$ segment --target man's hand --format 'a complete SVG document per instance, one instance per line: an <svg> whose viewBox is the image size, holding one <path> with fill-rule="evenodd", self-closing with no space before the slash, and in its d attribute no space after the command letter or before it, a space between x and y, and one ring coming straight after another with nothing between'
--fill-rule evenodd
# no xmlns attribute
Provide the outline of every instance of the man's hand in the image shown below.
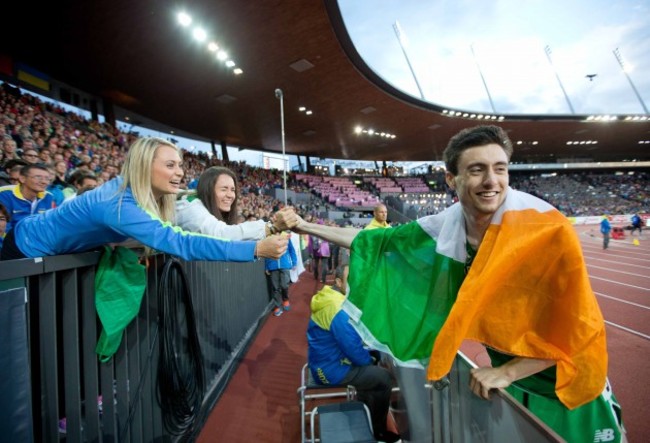
<svg viewBox="0 0 650 443"><path fill-rule="evenodd" d="M308 232L301 230L301 227L306 227L307 223L303 218L296 214L295 215L295 223L293 227L291 229L292 231L298 234L308 234Z"/></svg>
<svg viewBox="0 0 650 443"><path fill-rule="evenodd" d="M552 360L516 357L501 366L495 368L491 367L487 367L475 368L471 370L470 381L470 389L478 396L485 399L490 399L489 391L493 389L502 388L507 388L513 382L537 373L549 367L553 366L556 362Z"/></svg>
<svg viewBox="0 0 650 443"><path fill-rule="evenodd" d="M273 225L278 231L282 231L289 230L293 228L297 225L299 217L295 212L294 207L286 207L275 213Z"/></svg>
<svg viewBox="0 0 650 443"><path fill-rule="evenodd" d="M484 399L489 399L490 397L489 390L497 388L507 388L513 381L502 367L493 368L491 367L472 368L470 378L470 388L474 394Z"/></svg>
<svg viewBox="0 0 650 443"><path fill-rule="evenodd" d="M278 259L286 252L288 245L289 237L282 235L273 235L257 242L256 247L256 252L255 253L257 257L262 258Z"/></svg>

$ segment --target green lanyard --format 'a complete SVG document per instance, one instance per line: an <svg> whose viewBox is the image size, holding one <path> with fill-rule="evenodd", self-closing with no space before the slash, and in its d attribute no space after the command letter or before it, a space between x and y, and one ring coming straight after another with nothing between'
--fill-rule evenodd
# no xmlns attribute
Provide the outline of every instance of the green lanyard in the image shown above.
<svg viewBox="0 0 650 443"><path fill-rule="evenodd" d="M466 247L467 257L466 257L464 269L465 275L467 275L470 269L477 252L469 243L470 242L466 242Z"/></svg>

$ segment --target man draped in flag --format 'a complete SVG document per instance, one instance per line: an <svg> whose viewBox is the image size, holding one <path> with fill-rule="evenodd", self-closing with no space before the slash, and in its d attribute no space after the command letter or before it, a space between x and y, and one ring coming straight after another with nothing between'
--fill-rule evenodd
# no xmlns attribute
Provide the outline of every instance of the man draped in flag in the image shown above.
<svg viewBox="0 0 650 443"><path fill-rule="evenodd" d="M428 379L439 380L448 373L462 341L467 338L486 344L493 366L472 369L470 387L474 393L487 400L491 389L505 388L568 442L620 441L625 438L620 424L620 409L607 385L607 354L604 321L589 282L578 238L568 220L551 205L535 197L509 188L508 165L512 152L512 144L503 130L496 126L478 126L462 130L451 139L443 154L447 169L445 182L456 192L459 202L440 213L391 229L359 230L311 224L300 220L295 230L317 236L351 249L349 295L344 307L363 339L372 347L390 354L400 365L427 367Z"/></svg>

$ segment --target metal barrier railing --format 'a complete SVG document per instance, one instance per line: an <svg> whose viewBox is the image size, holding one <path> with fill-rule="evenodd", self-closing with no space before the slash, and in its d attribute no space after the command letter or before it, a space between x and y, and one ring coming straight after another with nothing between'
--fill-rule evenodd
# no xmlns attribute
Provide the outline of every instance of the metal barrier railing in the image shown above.
<svg viewBox="0 0 650 443"><path fill-rule="evenodd" d="M476 366L459 351L447 380L432 384L426 381L425 370L412 368L390 367L399 385L397 397L390 407L404 441L414 443L455 443L492 442L501 441L535 443L561 442L565 441L504 391L495 391L489 401L478 398L469 388L470 369Z"/></svg>
<svg viewBox="0 0 650 443"><path fill-rule="evenodd" d="M121 346L110 361L100 364L94 351L101 328L95 309L94 290L95 269L100 257L100 252L80 254L9 261L0 263L0 298L12 301L12 318L24 319L28 358L12 358L11 353L21 352L4 345L17 338L0 336L0 351L7 357L0 360L2 374L28 374L26 387L17 382L15 386L2 385L5 392L0 393L1 410L31 410L31 414L14 415L12 423L1 428L13 434L1 436L14 441L58 441L61 437L60 420L65 417L66 441L133 442L170 441L175 438L164 428L160 408L156 399L158 350L158 310L157 293L159 273L166 257L161 254L148 259L147 286L138 315L125 330ZM184 262L183 267L188 277L197 321L197 330L203 354L206 386L202 409L209 411L226 381L233 362L245 348L269 307L269 298L263 262L249 263ZM23 294L24 303L16 302L17 294Z"/></svg>

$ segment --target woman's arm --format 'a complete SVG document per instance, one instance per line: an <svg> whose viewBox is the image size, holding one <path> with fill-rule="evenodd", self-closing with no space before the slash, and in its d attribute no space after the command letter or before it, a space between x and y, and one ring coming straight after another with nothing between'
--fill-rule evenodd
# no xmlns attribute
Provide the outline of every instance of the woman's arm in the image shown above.
<svg viewBox="0 0 650 443"><path fill-rule="evenodd" d="M126 194L118 211L111 211L106 221L109 226L121 234L134 239L153 249L181 257L186 260L234 261L239 262L253 261L256 257L273 258L278 258L286 251L288 238L279 236L273 236L259 242L247 241L235 241L225 240L206 235L187 232L178 227L154 217L139 207L130 194Z"/></svg>
<svg viewBox="0 0 650 443"><path fill-rule="evenodd" d="M200 200L197 199L190 202L186 200L179 200L176 204L176 223L182 228L187 231L209 235L215 237L233 240L257 240L265 238L268 234L266 230L264 221L245 222L237 225L229 225L218 219L207 210Z"/></svg>

